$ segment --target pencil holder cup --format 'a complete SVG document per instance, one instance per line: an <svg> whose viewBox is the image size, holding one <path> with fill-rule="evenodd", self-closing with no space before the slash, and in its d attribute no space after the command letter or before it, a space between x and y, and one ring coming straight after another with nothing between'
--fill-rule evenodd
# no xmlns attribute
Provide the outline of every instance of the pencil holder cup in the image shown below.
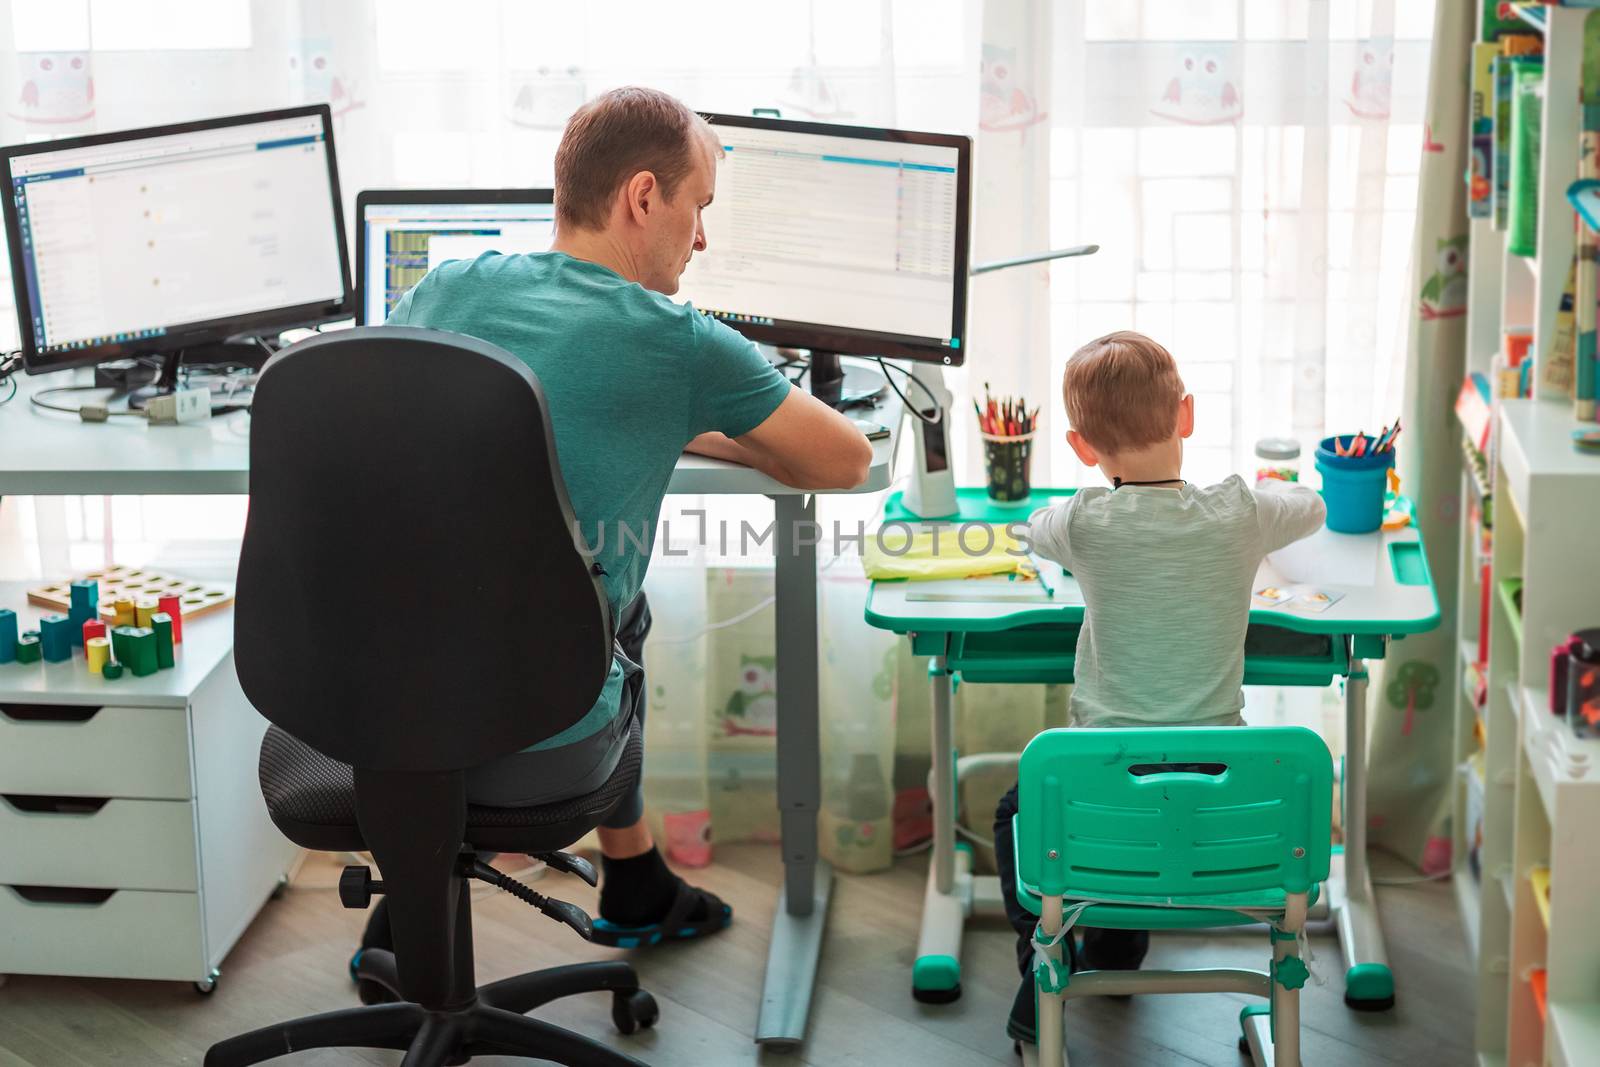
<svg viewBox="0 0 1600 1067"><path fill-rule="evenodd" d="M1328 529L1343 533L1367 533L1380 529L1383 517L1385 492L1389 469L1393 466L1395 454L1392 448L1383 452L1372 452L1375 440L1368 435L1366 451L1360 456L1339 455L1334 447L1336 440L1347 449L1357 439L1352 435L1347 437L1330 437L1321 441L1315 453L1315 464L1321 476Z"/></svg>
<svg viewBox="0 0 1600 1067"><path fill-rule="evenodd" d="M1031 453L1034 434L1030 433L1012 436L1003 436L981 433L984 443L989 498L998 502L1025 502L1031 494Z"/></svg>

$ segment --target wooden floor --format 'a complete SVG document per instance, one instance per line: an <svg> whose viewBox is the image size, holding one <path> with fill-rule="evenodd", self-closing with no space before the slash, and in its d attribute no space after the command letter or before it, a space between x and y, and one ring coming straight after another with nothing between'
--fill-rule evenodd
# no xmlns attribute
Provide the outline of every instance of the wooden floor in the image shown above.
<svg viewBox="0 0 1600 1067"><path fill-rule="evenodd" d="M998 922L969 931L964 956L965 996L954 1005L927 1008L912 1001L908 986L924 880L925 856L903 859L891 873L838 879L805 1050L796 1054L759 1054L752 1041L779 864L770 846L719 847L717 863L696 878L736 907L731 929L703 943L666 947L636 957L643 981L662 1005L657 1029L626 1039L611 1031L608 997L593 995L557 1002L540 1017L607 1041L658 1067L734 1064L954 1067L1018 1064L1002 1026L1018 982L1010 931ZM13 976L0 991L0 1067L125 1067L200 1063L209 1043L247 1028L356 1003L344 970L364 917L341 908L333 890L339 861L316 855L280 899L270 903L224 963L218 989L206 998L179 984ZM1303 995L1304 1061L1319 1067L1397 1063L1440 1065L1471 1063L1471 980L1452 892L1444 881L1378 889L1399 1001L1387 1014L1354 1014L1342 1004L1342 963L1330 928L1313 937L1313 980ZM1069 1006L1068 1039L1074 1067L1197 1064L1239 1066L1237 1016L1244 997L1209 995L1078 1001ZM547 965L610 957L500 892L485 887L474 905L480 982ZM1150 961L1155 966L1264 965L1268 943L1258 932L1206 937L1157 935ZM285 1064L398 1063L399 1053L319 1051L277 1061ZM552 875L540 881L539 890L593 907L594 893L575 879ZM526 1062L483 1057L474 1064Z"/></svg>

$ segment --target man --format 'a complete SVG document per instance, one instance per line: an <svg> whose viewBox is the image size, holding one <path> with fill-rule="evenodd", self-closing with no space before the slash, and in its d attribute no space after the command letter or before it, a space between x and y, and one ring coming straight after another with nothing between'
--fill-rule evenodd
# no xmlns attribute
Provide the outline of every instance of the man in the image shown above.
<svg viewBox="0 0 1600 1067"><path fill-rule="evenodd" d="M670 299L692 255L708 247L700 213L713 199L720 146L704 121L667 93L622 87L587 103L569 120L555 159L557 231L550 253L484 256L445 264L428 275L395 308L387 322L459 332L494 343L527 363L539 377L547 398L561 468L583 539L601 565L621 647L599 701L578 724L551 739L473 772L467 781L470 801L501 806L541 803L589 792L611 775L633 723L645 711L641 648L650 620L641 590L660 506L677 458L685 450L752 466L797 489L852 488L865 479L872 447L850 421L785 380L748 341L724 325ZM731 920L731 910L713 895L689 886L666 867L643 820L642 799L636 791L599 829L604 869L595 941L614 945L645 945L722 930ZM375 910L364 945L388 944L387 915Z"/></svg>

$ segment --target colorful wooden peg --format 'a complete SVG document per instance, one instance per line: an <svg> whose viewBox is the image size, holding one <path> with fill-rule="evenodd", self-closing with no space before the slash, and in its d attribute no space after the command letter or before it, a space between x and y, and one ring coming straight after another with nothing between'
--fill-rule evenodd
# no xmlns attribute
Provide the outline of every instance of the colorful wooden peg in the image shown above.
<svg viewBox="0 0 1600 1067"><path fill-rule="evenodd" d="M172 634L174 646L183 642L182 628L181 596L175 595L163 595L158 598L159 610L169 615L172 622Z"/></svg>
<svg viewBox="0 0 1600 1067"><path fill-rule="evenodd" d="M0 663L8 663L16 660L16 648L18 636L18 621L15 612L9 609L0 609Z"/></svg>
<svg viewBox="0 0 1600 1067"><path fill-rule="evenodd" d="M158 600L154 597L141 597L136 602L136 620L135 625L142 628L151 628L151 616L160 609Z"/></svg>
<svg viewBox="0 0 1600 1067"><path fill-rule="evenodd" d="M113 680L121 677L125 668L120 664L115 662L108 662L103 666L102 673L102 677L108 680Z"/></svg>
<svg viewBox="0 0 1600 1067"><path fill-rule="evenodd" d="M16 660L20 663L33 663L41 661L42 652L39 631L26 631L19 636L16 648Z"/></svg>
<svg viewBox="0 0 1600 1067"><path fill-rule="evenodd" d="M43 618L40 623L41 646L43 659L47 662L63 662L71 659L73 644L71 637L74 627L68 616L58 615L51 615Z"/></svg>
<svg viewBox="0 0 1600 1067"><path fill-rule="evenodd" d="M89 672L97 674L101 674L106 666L110 663L110 651L108 638L102 636L92 636L85 639L85 646Z"/></svg>
<svg viewBox="0 0 1600 1067"><path fill-rule="evenodd" d="M152 628L155 634L157 667L161 669L169 669L174 667L175 663L173 635L173 619L163 611L152 614Z"/></svg>

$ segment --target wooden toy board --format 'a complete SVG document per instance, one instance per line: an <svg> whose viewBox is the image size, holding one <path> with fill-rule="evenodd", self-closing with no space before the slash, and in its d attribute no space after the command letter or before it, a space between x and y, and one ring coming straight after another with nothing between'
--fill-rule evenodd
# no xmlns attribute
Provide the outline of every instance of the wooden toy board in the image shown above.
<svg viewBox="0 0 1600 1067"><path fill-rule="evenodd" d="M109 619L115 617L115 602L120 596L136 600L145 597L180 595L183 618L192 618L230 605L234 598L230 589L220 584L193 580L149 569L114 565L103 569L85 572L60 582L30 589L27 596L30 603L54 608L64 614L70 610L70 583L80 580L96 580L99 587L98 599L100 618Z"/></svg>

